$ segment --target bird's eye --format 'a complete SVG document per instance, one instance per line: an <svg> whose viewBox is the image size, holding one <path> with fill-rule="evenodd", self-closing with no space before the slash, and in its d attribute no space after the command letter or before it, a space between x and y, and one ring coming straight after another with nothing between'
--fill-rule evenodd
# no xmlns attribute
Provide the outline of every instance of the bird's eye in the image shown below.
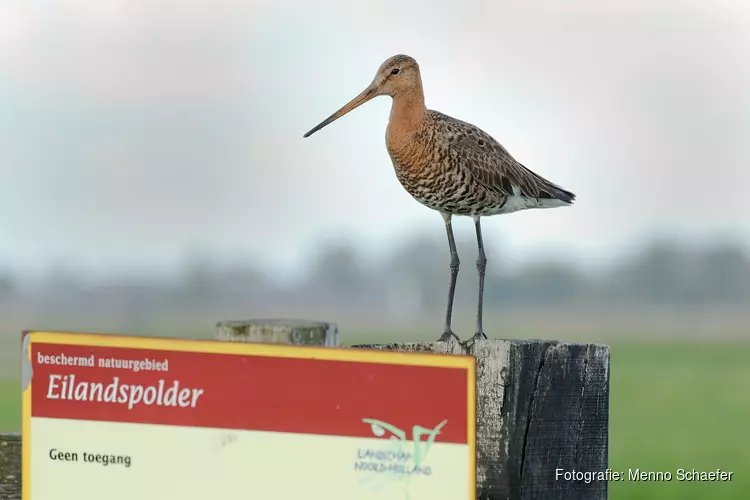
<svg viewBox="0 0 750 500"><path fill-rule="evenodd" d="M399 73L400 69L398 68L394 68L391 72L392 75L395 75Z"/></svg>

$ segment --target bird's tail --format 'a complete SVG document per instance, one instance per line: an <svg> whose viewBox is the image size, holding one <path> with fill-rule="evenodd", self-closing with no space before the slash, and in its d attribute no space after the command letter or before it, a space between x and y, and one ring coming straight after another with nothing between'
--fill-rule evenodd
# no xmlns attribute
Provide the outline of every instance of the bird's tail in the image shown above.
<svg viewBox="0 0 750 500"><path fill-rule="evenodd" d="M522 165L520 165L527 174L533 179L536 184L539 202L546 201L545 205L554 206L558 206L561 204L573 204L576 198L575 194L555 184L544 178Z"/></svg>
<svg viewBox="0 0 750 500"><path fill-rule="evenodd" d="M556 185L552 185L550 190L552 195L555 199L559 200L567 204L573 204L576 198L575 194Z"/></svg>

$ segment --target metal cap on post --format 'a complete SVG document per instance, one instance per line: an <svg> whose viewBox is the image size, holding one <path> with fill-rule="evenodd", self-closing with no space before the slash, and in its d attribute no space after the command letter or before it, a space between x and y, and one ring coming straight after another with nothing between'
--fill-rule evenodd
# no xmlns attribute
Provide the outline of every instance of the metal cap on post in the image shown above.
<svg viewBox="0 0 750 500"><path fill-rule="evenodd" d="M340 341L338 327L335 323L292 319L255 319L257 320L225 321L217 323L215 340L254 343L264 343L312 346L340 347Z"/></svg>

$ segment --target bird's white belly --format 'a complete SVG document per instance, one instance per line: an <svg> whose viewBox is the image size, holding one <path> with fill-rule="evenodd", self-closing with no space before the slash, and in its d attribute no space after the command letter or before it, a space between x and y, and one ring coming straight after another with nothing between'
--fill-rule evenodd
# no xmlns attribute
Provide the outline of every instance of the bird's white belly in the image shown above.
<svg viewBox="0 0 750 500"><path fill-rule="evenodd" d="M496 215L512 213L523 210L539 208L553 208L567 205L563 202L555 199L541 199L517 195L512 195L507 197L505 204L501 206L487 207L487 210L478 215Z"/></svg>

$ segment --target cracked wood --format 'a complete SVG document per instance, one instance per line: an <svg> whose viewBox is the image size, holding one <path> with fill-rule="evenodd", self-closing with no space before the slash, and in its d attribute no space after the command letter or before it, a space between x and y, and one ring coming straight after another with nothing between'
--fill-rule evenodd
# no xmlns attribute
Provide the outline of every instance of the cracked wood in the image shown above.
<svg viewBox="0 0 750 500"><path fill-rule="evenodd" d="M600 345L534 340L481 340L464 345L453 342L413 343L353 346L355 347L405 351L423 351L474 355L477 363L477 440L477 498L483 500L603 500L607 498L607 482L582 483L556 480L555 471L559 467L566 470L603 471L608 467L609 359L609 347Z"/></svg>

